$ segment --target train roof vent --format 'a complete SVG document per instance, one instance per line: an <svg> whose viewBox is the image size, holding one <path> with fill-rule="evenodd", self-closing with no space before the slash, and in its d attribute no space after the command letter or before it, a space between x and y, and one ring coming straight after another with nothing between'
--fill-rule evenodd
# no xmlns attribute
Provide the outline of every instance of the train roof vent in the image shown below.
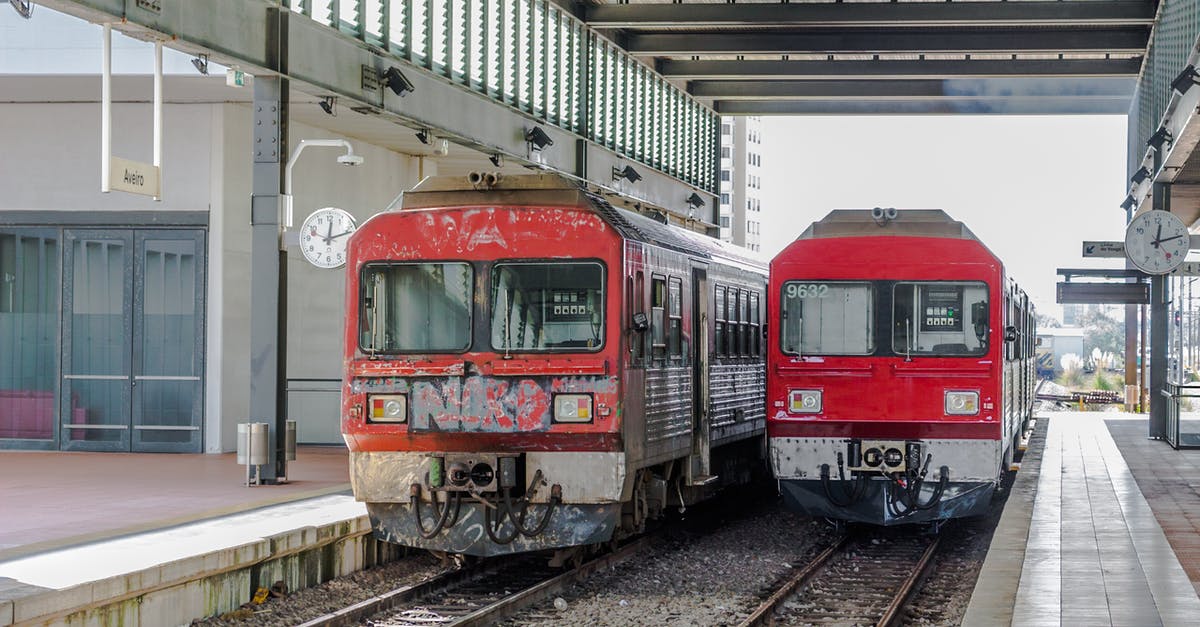
<svg viewBox="0 0 1200 627"><path fill-rule="evenodd" d="M943 211L935 209L913 209L876 208L868 210L835 210L811 225L797 239L841 237L887 236L939 237L974 240L979 240L964 224L955 220Z"/></svg>

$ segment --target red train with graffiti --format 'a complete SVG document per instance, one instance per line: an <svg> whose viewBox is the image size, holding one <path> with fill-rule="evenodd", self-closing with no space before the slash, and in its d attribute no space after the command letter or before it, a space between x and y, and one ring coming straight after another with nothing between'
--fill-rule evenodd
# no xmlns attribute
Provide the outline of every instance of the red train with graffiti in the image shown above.
<svg viewBox="0 0 1200 627"><path fill-rule="evenodd" d="M936 210L837 210L813 225L771 261L768 352L768 433L771 463L787 505L810 515L883 525L937 521L983 513L1006 473L1033 408L1036 323L1028 297L1006 275L1003 264L961 223Z"/></svg>
<svg viewBox="0 0 1200 627"><path fill-rule="evenodd" d="M590 192L568 179L550 175L506 176L430 177L402 196L401 206L372 217L349 239L342 428L349 449L355 498L365 502L377 536L392 543L477 556L556 548L560 559L642 528L647 519L707 497L723 485L746 480L755 466L765 468L765 372L761 327L767 267L743 251L682 227L613 205L624 199Z"/></svg>

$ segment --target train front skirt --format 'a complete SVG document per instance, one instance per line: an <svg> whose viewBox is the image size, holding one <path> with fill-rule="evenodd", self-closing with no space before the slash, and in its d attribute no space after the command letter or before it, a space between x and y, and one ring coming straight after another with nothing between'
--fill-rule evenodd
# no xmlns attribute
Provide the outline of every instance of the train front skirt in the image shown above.
<svg viewBox="0 0 1200 627"><path fill-rule="evenodd" d="M832 480L829 485L835 499L852 501L843 506L831 501L821 480L784 480L779 483L787 507L814 517L822 517L885 526L933 522L939 520L982 515L989 509L996 486L994 482L948 482L937 502L926 509L908 508L898 502L886 487L892 482L879 478L867 482L865 490L858 499L844 499L854 482ZM923 491L928 493L935 482L930 481Z"/></svg>
<svg viewBox="0 0 1200 627"><path fill-rule="evenodd" d="M418 529L410 504L392 503L367 503L367 509L377 539L402 545L476 556L490 556L561 548L606 542L611 539L620 519L621 503L589 504L560 504L556 506L544 530L531 538L517 533L511 542L500 544L491 540L485 527L487 523L482 504L473 501L462 503L460 514L455 524L441 530L430 538L425 538ZM506 520L495 533L501 537L514 536L511 522ZM423 508L427 530L433 527L431 508Z"/></svg>

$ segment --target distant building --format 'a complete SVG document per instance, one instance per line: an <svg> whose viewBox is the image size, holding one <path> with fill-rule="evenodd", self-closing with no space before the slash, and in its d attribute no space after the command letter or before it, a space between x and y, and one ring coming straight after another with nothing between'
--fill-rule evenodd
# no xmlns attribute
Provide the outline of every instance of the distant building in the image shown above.
<svg viewBox="0 0 1200 627"><path fill-rule="evenodd" d="M754 251L761 251L762 213L761 205L763 176L762 159L762 119L757 116L725 116L721 122L720 201L719 219L721 239Z"/></svg>
<svg viewBox="0 0 1200 627"><path fill-rule="evenodd" d="M1084 359L1084 345L1083 330L1079 328L1069 327L1038 329L1036 350L1038 375L1044 377L1050 377L1062 371L1062 357L1068 354L1073 354Z"/></svg>

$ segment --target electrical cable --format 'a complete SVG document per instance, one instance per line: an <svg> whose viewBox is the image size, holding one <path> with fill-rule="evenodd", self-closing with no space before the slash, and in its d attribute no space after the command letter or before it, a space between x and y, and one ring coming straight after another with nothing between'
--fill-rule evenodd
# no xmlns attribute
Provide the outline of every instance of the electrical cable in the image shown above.
<svg viewBox="0 0 1200 627"><path fill-rule="evenodd" d="M444 507L438 504L436 491L431 491L431 497L435 510L436 523L432 530L426 530L422 518L421 509L420 486L414 483L411 489L411 502L418 532L423 538L428 539L433 537L446 527L446 523L454 497L447 495Z"/></svg>

